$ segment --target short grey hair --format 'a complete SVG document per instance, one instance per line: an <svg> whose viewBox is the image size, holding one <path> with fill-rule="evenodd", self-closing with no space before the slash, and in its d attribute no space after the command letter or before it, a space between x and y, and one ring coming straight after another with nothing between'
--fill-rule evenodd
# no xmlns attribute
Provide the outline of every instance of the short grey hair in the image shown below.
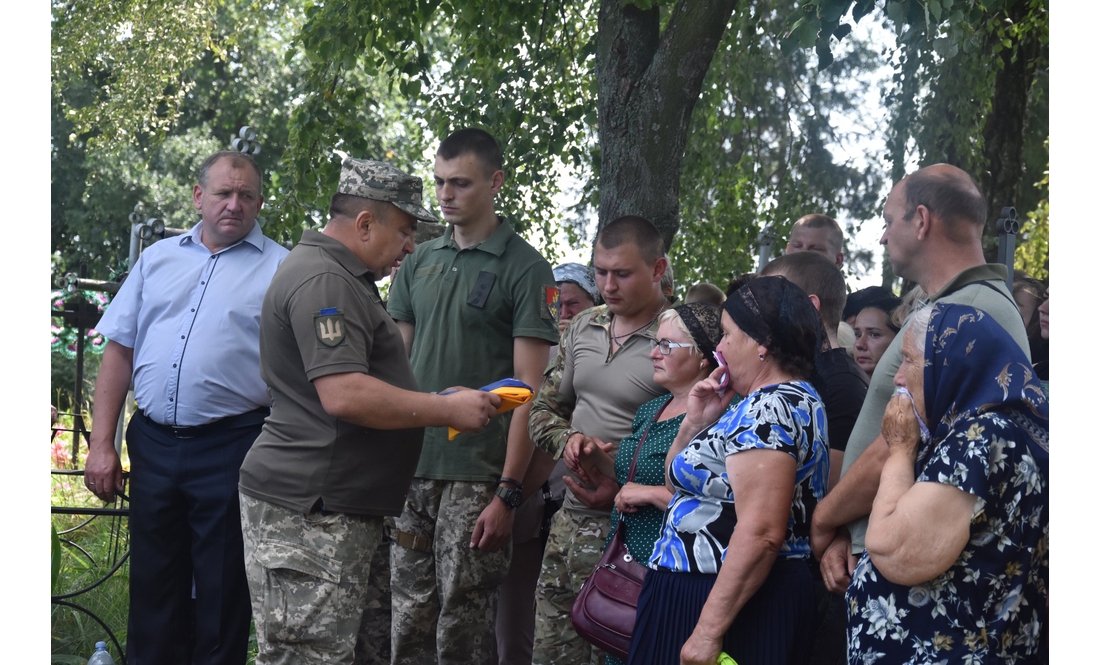
<svg viewBox="0 0 1100 665"><path fill-rule="evenodd" d="M926 305L916 310L910 315L907 335L913 335L915 344L922 354L925 352L927 332L930 320L932 309L932 305Z"/></svg>

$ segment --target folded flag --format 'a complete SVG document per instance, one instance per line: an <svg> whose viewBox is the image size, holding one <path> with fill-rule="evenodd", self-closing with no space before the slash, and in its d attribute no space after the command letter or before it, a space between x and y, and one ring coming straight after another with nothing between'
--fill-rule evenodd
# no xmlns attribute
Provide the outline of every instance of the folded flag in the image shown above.
<svg viewBox="0 0 1100 665"><path fill-rule="evenodd" d="M507 412L531 401L534 396L532 388L521 381L511 378L506 378L479 388L479 390L498 394L501 398L501 403L497 410L497 414ZM456 429L448 427L448 440L454 440L459 433ZM454 391L448 391L440 394L447 394Z"/></svg>

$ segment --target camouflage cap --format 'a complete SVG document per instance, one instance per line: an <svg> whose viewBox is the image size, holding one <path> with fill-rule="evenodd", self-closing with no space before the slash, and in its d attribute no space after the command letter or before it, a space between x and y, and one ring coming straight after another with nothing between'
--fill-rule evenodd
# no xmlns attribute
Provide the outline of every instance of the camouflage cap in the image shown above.
<svg viewBox="0 0 1100 665"><path fill-rule="evenodd" d="M383 162L344 157L337 192L379 201L388 201L419 220L438 223L438 219L422 206L422 179L405 173L389 164Z"/></svg>

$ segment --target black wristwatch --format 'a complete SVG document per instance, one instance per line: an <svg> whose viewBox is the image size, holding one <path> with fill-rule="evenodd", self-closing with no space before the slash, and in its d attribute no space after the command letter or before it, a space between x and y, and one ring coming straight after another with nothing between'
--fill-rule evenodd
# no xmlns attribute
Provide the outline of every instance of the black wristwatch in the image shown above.
<svg viewBox="0 0 1100 665"><path fill-rule="evenodd" d="M517 509L523 501L522 488L510 488L503 485L497 485L495 492L496 496L500 497L508 508Z"/></svg>

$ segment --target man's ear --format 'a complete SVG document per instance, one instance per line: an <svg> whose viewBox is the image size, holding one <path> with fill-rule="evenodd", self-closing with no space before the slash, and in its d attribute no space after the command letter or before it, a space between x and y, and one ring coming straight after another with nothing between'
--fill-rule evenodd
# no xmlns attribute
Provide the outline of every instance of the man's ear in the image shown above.
<svg viewBox="0 0 1100 665"><path fill-rule="evenodd" d="M663 255L655 261L653 269L653 278L655 282L659 282L663 277L668 267L668 261Z"/></svg>
<svg viewBox="0 0 1100 665"><path fill-rule="evenodd" d="M354 225L357 237L363 242L367 242L370 238L370 234L374 227L378 222L377 220L369 210L362 210L355 216Z"/></svg>
<svg viewBox="0 0 1100 665"><path fill-rule="evenodd" d="M845 256L842 252L838 252L835 257L835 262L838 268L843 268Z"/></svg>
<svg viewBox="0 0 1100 665"><path fill-rule="evenodd" d="M820 301L819 297L815 294L808 294L809 298L813 304L816 310L820 312Z"/></svg>
<svg viewBox="0 0 1100 665"><path fill-rule="evenodd" d="M196 210L201 210L201 203L203 192L202 186L196 183L193 188L193 204Z"/></svg>
<svg viewBox="0 0 1100 665"><path fill-rule="evenodd" d="M916 228L916 236L918 240L923 240L927 238L930 233L934 217L930 210L923 205L918 205L913 217Z"/></svg>
<svg viewBox="0 0 1100 665"><path fill-rule="evenodd" d="M491 192L495 195L499 192L502 187L504 180L504 176L503 171L497 169L491 176Z"/></svg>

